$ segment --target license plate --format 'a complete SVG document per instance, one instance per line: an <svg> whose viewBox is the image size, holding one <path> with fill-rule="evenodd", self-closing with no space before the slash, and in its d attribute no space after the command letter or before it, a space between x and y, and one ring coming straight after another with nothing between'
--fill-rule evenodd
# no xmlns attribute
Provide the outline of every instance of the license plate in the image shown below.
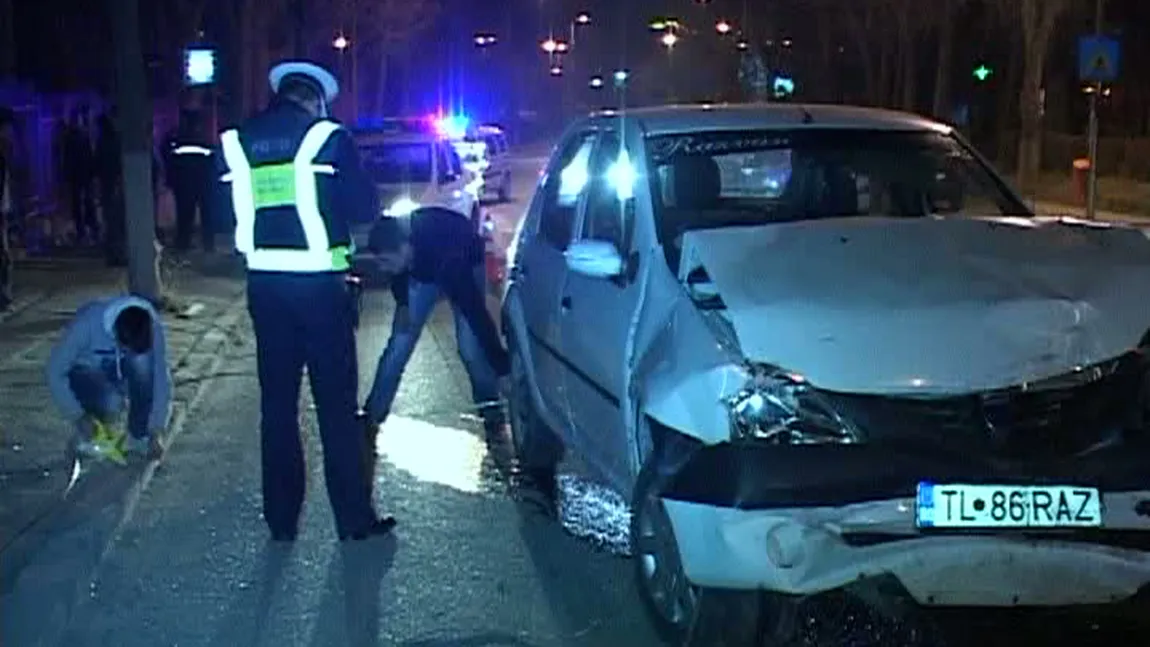
<svg viewBox="0 0 1150 647"><path fill-rule="evenodd" d="M919 483L916 504L916 525L921 528L1065 528L1098 527L1102 525L1101 496L1096 488L1071 486L1009 486Z"/></svg>

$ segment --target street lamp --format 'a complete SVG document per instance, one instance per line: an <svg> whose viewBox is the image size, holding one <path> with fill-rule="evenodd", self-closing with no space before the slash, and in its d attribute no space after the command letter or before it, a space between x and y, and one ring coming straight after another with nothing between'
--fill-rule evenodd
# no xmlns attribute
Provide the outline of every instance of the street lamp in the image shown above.
<svg viewBox="0 0 1150 647"><path fill-rule="evenodd" d="M479 47L485 47L496 44L497 39L494 35L486 34L477 34L474 38L474 43Z"/></svg>
<svg viewBox="0 0 1150 647"><path fill-rule="evenodd" d="M586 12L580 12L576 17L575 22L581 25L586 25L590 23L591 19L590 15Z"/></svg>
<svg viewBox="0 0 1150 647"><path fill-rule="evenodd" d="M550 74L553 76L561 76L563 71L561 66L557 64L550 66Z"/></svg>
<svg viewBox="0 0 1150 647"><path fill-rule="evenodd" d="M621 70L623 69L614 71L613 78L616 86L620 86L624 85L628 78L629 74L627 70Z"/></svg>
<svg viewBox="0 0 1150 647"><path fill-rule="evenodd" d="M555 51L559 53L566 53L570 48L569 43L562 41L557 41L556 44Z"/></svg>
<svg viewBox="0 0 1150 647"><path fill-rule="evenodd" d="M680 38L673 32L666 32L660 39L663 45L669 49L673 48Z"/></svg>
<svg viewBox="0 0 1150 647"><path fill-rule="evenodd" d="M599 89L603 87L604 83L603 78L597 75L591 78L589 84L591 88Z"/></svg>
<svg viewBox="0 0 1150 647"><path fill-rule="evenodd" d="M549 54L553 54L557 51L558 47L558 43L553 38L549 38L541 43L541 47L543 51Z"/></svg>
<svg viewBox="0 0 1150 647"><path fill-rule="evenodd" d="M746 40L739 40L736 45L737 49L742 50L747 50L749 46L749 45Z"/></svg>
<svg viewBox="0 0 1150 647"><path fill-rule="evenodd" d="M730 23L725 20L720 20L716 25L716 30L719 34L724 35L728 34L732 31L732 27Z"/></svg>
<svg viewBox="0 0 1150 647"><path fill-rule="evenodd" d="M350 41L342 34L340 34L333 40L332 44L334 48L342 52L350 45Z"/></svg>

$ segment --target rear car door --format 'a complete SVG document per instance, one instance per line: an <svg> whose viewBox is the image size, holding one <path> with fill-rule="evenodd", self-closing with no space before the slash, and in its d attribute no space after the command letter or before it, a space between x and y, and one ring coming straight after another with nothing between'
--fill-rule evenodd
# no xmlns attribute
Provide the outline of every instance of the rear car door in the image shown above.
<svg viewBox="0 0 1150 647"><path fill-rule="evenodd" d="M522 307L528 347L537 385L550 418L569 426L563 386L566 360L559 351L559 299L567 271L564 253L572 241L578 212L586 192L589 167L597 135L593 129L572 132L561 144L546 173L533 206L535 210L522 234L511 275Z"/></svg>
<svg viewBox="0 0 1150 647"><path fill-rule="evenodd" d="M437 202L444 207L468 217L472 215L472 203L465 189L467 180L464 175L461 160L458 155L449 144L438 141L435 145L437 152L437 173L436 184Z"/></svg>
<svg viewBox="0 0 1150 647"><path fill-rule="evenodd" d="M638 279L640 258L633 243L636 183L633 172L620 173L620 165L630 166L636 155L620 156L624 149L618 131L604 130L592 161L588 192L576 239L610 242L624 260L624 274L613 278L600 278L567 271L560 294L559 321L562 354L568 359L563 380L573 427L584 456L613 484L623 487L631 479L632 459L622 402L627 383L626 366L626 344L633 317L638 306L640 286Z"/></svg>

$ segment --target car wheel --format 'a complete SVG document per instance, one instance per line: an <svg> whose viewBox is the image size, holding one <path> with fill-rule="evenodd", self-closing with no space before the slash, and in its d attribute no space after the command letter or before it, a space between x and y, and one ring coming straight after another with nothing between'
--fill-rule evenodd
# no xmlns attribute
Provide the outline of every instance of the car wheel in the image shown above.
<svg viewBox="0 0 1150 647"><path fill-rule="evenodd" d="M757 644L760 618L757 593L737 591L728 592L701 588L691 583L684 573L676 536L663 500L659 495L663 478L659 471L658 458L653 453L641 470L635 488L632 506L631 527L633 574L640 598L656 631L665 642L674 645L740 645Z"/></svg>
<svg viewBox="0 0 1150 647"><path fill-rule="evenodd" d="M511 343L511 369L508 399L508 408L513 446L521 469L530 474L548 473L553 474L562 458L563 452L562 442L548 426L538 416L531 393L531 387L522 354L515 345Z"/></svg>
<svg viewBox="0 0 1150 647"><path fill-rule="evenodd" d="M498 191L498 198L500 202L506 202L510 200L511 188L511 177L510 173L505 173L502 178Z"/></svg>

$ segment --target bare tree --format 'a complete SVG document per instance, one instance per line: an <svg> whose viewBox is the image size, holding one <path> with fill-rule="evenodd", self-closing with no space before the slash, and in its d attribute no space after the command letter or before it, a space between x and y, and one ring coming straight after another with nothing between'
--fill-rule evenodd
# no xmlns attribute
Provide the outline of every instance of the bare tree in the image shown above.
<svg viewBox="0 0 1150 647"><path fill-rule="evenodd" d="M1019 96L1020 118L1020 133L1018 153L1018 175L1020 184L1025 187L1032 185L1037 178L1040 169L1042 124L1042 91L1045 66L1051 41L1057 22L1069 6L1071 0L999 0L1000 5L1021 27L1023 46L1023 68L1021 88Z"/></svg>
<svg viewBox="0 0 1150 647"><path fill-rule="evenodd" d="M949 114L948 104L950 100L951 74L953 62L956 15L962 10L968 0L942 0L936 4L937 12L933 17L937 30L936 68L932 106L932 115L936 118L944 118Z"/></svg>
<svg viewBox="0 0 1150 647"><path fill-rule="evenodd" d="M155 242L155 217L152 190L152 109L149 97L139 25L139 0L110 0L107 5L112 24L116 66L116 81L123 164L122 188L126 207L129 288L133 292L158 303L162 296Z"/></svg>
<svg viewBox="0 0 1150 647"><path fill-rule="evenodd" d="M332 33L342 31L352 39L347 56L352 57L353 73L358 79L369 79L372 97L371 109L376 115L383 111L387 97L389 64L395 56L402 53L427 28L432 24L439 11L438 0L343 0L330 14L329 23L325 27ZM325 0L321 3L328 7L332 6Z"/></svg>
<svg viewBox="0 0 1150 647"><path fill-rule="evenodd" d="M15 18L13 0L0 0L0 78L15 74L15 43L14 22Z"/></svg>

